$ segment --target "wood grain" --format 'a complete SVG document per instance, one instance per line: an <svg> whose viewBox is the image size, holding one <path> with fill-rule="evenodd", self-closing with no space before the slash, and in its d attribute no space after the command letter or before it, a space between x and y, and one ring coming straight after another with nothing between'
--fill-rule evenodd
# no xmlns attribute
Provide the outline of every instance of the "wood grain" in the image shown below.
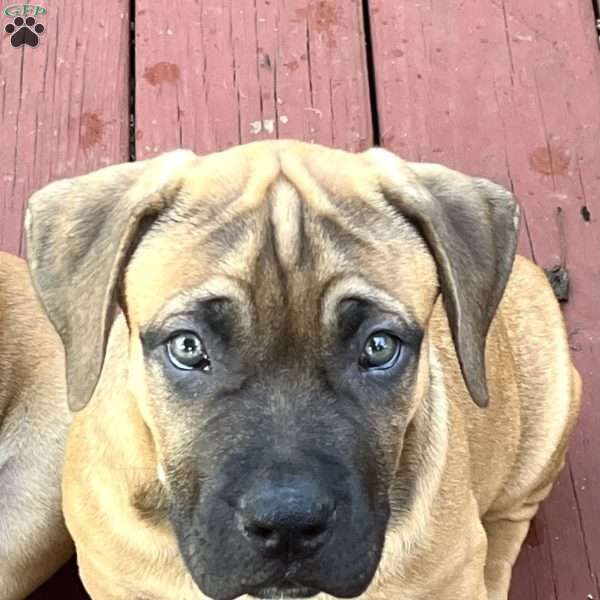
<svg viewBox="0 0 600 600"><path fill-rule="evenodd" d="M4 30L4 23L11 21L3 16L0 44L0 130L3 134L0 149L0 248L13 253L23 253L22 220L27 199L32 192L54 179L82 173L115 162L128 160L128 0L84 2L71 2L60 0L47 5L47 13L37 19L46 28L37 47L23 46L15 50Z"/></svg>
<svg viewBox="0 0 600 600"><path fill-rule="evenodd" d="M600 450L600 372L598 368L600 353L600 166L600 64L592 4L587 0L492 0L488 3L469 0L387 2L383 0L371 0L370 8L379 117L383 144L409 159L441 162L465 172L489 177L514 190L525 210L520 250L544 267L565 264L571 279L571 295L565 309L574 358L585 382L583 416L571 446L569 464L552 496L541 511L515 573L512 600L568 600L600 597L600 521L598 514L600 483L597 473Z"/></svg>
<svg viewBox="0 0 600 600"><path fill-rule="evenodd" d="M355 150L368 147L372 142L371 119L363 37L362 6L357 0L340 3L333 0L304 1L248 0L226 2L219 0L181 0L165 10L163 5L147 0L138 0L136 19L136 121L137 157L147 157L175 147L187 147L203 153L254 140L277 137L294 137Z"/></svg>

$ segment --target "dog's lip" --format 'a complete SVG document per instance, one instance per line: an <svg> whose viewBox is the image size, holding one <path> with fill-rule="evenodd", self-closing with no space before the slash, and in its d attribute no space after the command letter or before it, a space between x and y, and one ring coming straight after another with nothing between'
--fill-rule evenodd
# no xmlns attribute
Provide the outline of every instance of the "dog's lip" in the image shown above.
<svg viewBox="0 0 600 600"><path fill-rule="evenodd" d="M253 591L250 595L255 598L259 598L265 600L278 598L311 598L319 593L318 589L306 587L290 580L283 580L283 581L275 585L263 587Z"/></svg>
<svg viewBox="0 0 600 600"><path fill-rule="evenodd" d="M287 572L281 577L262 584L254 588L249 594L252 597L263 599L277 598L278 599L287 598L291 599L296 598L308 598L317 595L321 590L306 585L294 578L294 573L298 569L288 568Z"/></svg>

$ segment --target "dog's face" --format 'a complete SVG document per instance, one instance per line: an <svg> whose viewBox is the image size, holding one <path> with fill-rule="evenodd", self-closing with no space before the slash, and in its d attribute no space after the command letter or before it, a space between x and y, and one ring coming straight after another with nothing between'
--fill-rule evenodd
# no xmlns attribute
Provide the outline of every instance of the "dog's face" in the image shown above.
<svg viewBox="0 0 600 600"><path fill-rule="evenodd" d="M126 308L132 332L131 367L135 393L151 425L171 501L171 519L188 567L207 596L226 599L247 593L260 597L309 596L321 590L339 597L357 596L369 583L380 558L389 511L389 493L402 445L403 433L425 388L417 385L424 328L438 289L434 262L416 230L388 206L360 198L360 191L349 185L338 197L321 182L313 192L304 194L282 173L270 168L268 155L264 166L258 159L252 175L261 191L255 197L238 200L245 190L239 189L207 220L205 177L201 174L184 178L172 209L155 223L136 251L125 278ZM233 162L221 177L233 182L238 164ZM320 193L329 198L331 214L326 215ZM363 164L363 182L372 174ZM345 212L343 202L353 201ZM426 373L426 356L420 370ZM396 498L399 505L411 499Z"/></svg>
<svg viewBox="0 0 600 600"><path fill-rule="evenodd" d="M446 260L455 261L448 239L470 225L462 216L450 234L432 219L420 221L419 202L429 200L436 184L446 190L448 173L424 170L421 175L381 150L357 156L303 144L256 144L200 160L190 157L161 183L153 212L139 211L118 236L121 250L113 250L108 277L118 280L102 296L109 305L116 288L130 328L129 389L152 436L161 491L169 503L168 516L187 567L203 593L218 600L234 599L246 593L259 598L308 597L323 592L338 597L354 597L366 590L379 563L390 515L411 509L415 488L397 484L405 434L428 396L427 323L440 288L459 295L449 310L456 342L474 334L453 322L467 316L456 275L449 274L433 244L443 244ZM72 394L92 394L85 380L71 372ZM503 223L514 233L513 206L504 195L506 210ZM69 335L59 316L53 319L63 337L69 359ZM467 348L461 355L461 364L477 364ZM510 257L494 256L508 273L514 248ZM32 259L34 278L40 269L41 252ZM502 291L494 290L490 302L497 304ZM398 210L400 201L411 204L408 210ZM37 277L43 300L44 283Z"/></svg>

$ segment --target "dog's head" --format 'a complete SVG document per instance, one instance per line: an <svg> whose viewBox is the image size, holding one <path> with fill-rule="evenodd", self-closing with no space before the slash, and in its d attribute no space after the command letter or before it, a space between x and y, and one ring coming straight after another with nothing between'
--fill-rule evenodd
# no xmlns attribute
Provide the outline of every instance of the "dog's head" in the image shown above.
<svg viewBox="0 0 600 600"><path fill-rule="evenodd" d="M438 166L406 163L382 149L353 154L292 142L263 142L200 158L180 150L149 161L112 167L48 186L31 199L27 226L31 269L36 288L65 346L70 405L81 410L92 397L105 358L107 337L119 304L129 325L129 389L152 438L170 521L187 567L205 595L227 600L246 594L258 597L306 597L321 591L337 597L355 597L367 588L379 563L391 509L409 510L410 491L395 489L406 430L429 395L428 318L441 291L463 376L474 401L483 407L487 401L484 359L485 338L511 269L517 236L517 208L509 193L485 180L473 179Z"/></svg>

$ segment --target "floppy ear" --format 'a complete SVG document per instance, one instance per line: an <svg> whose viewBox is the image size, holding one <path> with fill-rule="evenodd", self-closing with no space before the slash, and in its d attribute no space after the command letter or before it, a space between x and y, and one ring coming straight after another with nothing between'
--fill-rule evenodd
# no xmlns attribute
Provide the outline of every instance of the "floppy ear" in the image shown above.
<svg viewBox="0 0 600 600"><path fill-rule="evenodd" d="M438 165L429 164L405 163L396 158L396 175L386 189L386 195L399 211L417 226L429 247L436 262L441 291L464 380L475 403L481 407L487 406L488 400L485 366L485 347L487 334L511 272L516 251L519 223L519 208L512 195L502 187L487 180L472 178ZM392 156L386 152L385 162L389 164Z"/></svg>
<svg viewBox="0 0 600 600"><path fill-rule="evenodd" d="M177 170L196 155L190 152L178 150L147 161L111 166L89 174L52 183L30 197L26 218L28 260L34 286L50 319L61 338L65 349L68 398L71 410L80 410L89 402L101 373L108 336L116 306L116 293L120 276L139 232L140 223L157 216L173 199L177 182Z"/></svg>

